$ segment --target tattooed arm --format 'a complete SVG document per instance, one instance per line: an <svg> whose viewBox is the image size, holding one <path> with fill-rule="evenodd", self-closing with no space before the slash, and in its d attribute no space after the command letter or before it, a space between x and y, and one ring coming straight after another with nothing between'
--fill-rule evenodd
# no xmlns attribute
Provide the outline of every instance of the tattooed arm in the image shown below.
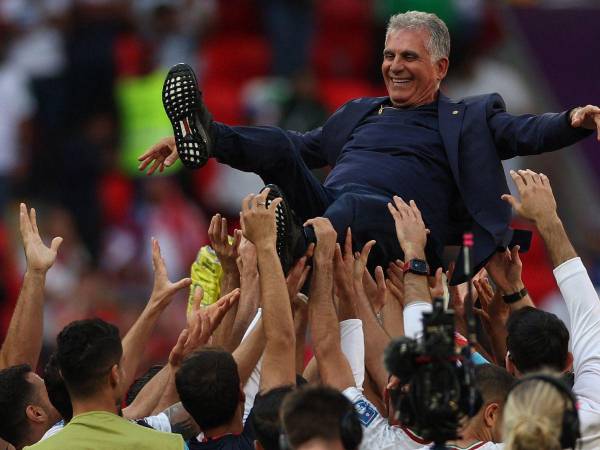
<svg viewBox="0 0 600 450"><path fill-rule="evenodd" d="M183 406L181 402L179 402L162 411L168 418L171 425L171 432L174 433L181 434L184 440L190 439L196 436L200 433L199 427Z"/></svg>

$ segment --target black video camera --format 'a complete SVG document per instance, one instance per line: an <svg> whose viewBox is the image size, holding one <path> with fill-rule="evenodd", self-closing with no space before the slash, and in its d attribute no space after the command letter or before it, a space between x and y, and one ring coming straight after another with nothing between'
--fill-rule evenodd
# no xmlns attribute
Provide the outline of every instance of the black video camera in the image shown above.
<svg viewBox="0 0 600 450"><path fill-rule="evenodd" d="M446 441L459 438L457 433L461 419L466 416L471 417L477 413L482 404L481 397L474 385L473 365L470 356L470 347L466 346L460 353L456 349L454 334L454 311L444 309L442 299L435 299L432 312L423 314L423 336L419 340L403 337L392 341L385 352L385 363L389 372L400 379L400 386L390 392L397 419L423 438L442 446Z"/></svg>

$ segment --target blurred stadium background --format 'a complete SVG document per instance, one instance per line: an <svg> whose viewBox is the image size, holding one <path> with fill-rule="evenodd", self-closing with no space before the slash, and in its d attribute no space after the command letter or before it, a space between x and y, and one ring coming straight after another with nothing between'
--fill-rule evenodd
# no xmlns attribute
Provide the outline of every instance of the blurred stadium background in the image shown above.
<svg viewBox="0 0 600 450"><path fill-rule="evenodd" d="M449 25L453 40L450 74L442 89L453 97L496 91L504 95L510 113L555 111L600 101L600 0L243 0L0 0L0 334L5 332L20 285L24 262L18 234L18 202L23 201L37 209L41 231L45 237L64 236L58 262L48 275L45 321L45 356L52 349L57 332L72 319L96 315L119 324L124 330L134 321L149 296L151 285L150 237L159 238L172 280L186 275L199 247L207 242L206 231L211 215L217 211L236 218L241 197L260 188L259 178L212 163L193 173L174 166L159 177L146 178L137 171L136 157L157 139L172 132L159 100L164 76L170 65L183 61L195 66L206 101L216 120L231 124L275 125L303 131L320 125L330 113L350 98L385 94L379 69L387 19L391 14L413 9L435 12ZM600 144L591 138L578 147L543 156L509 161L507 167L528 167L551 176L565 222L596 284L600 286ZM525 281L538 304L554 311L557 290L545 252L536 236L532 251L524 257ZM181 298L164 315L147 354L149 363L165 357L184 322L185 299Z"/></svg>

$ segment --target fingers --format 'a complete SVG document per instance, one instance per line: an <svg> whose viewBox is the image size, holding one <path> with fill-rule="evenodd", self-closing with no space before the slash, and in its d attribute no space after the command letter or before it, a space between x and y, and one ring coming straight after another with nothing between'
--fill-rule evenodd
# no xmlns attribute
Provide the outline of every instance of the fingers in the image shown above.
<svg viewBox="0 0 600 450"><path fill-rule="evenodd" d="M351 229L352 228L348 227L346 233L346 235L344 245L344 255L352 255L352 234Z"/></svg>
<svg viewBox="0 0 600 450"><path fill-rule="evenodd" d="M37 225L37 219L36 212L35 208L31 208L29 213L31 226L32 231L38 236L39 236L39 231Z"/></svg>
<svg viewBox="0 0 600 450"><path fill-rule="evenodd" d="M191 278L184 278L172 284L171 289L173 293L177 292L182 289L189 287L192 283L192 282Z"/></svg>
<svg viewBox="0 0 600 450"><path fill-rule="evenodd" d="M63 241L63 238L61 237L54 237L52 241L50 247L52 251L57 252L58 252L59 248Z"/></svg>
<svg viewBox="0 0 600 450"><path fill-rule="evenodd" d="M24 203L20 203L20 218L19 216L20 223L20 230L22 238L25 240L26 236L27 238L32 231L30 219L27 211L27 207Z"/></svg>
<svg viewBox="0 0 600 450"><path fill-rule="evenodd" d="M369 255L372 248L376 243L376 241L375 240L371 240L365 244L361 252L359 257L360 261L363 265L364 266L366 266L368 258Z"/></svg>
<svg viewBox="0 0 600 450"><path fill-rule="evenodd" d="M525 180L522 178L520 174L513 170L510 170L510 175L514 182L517 187L518 191L520 192L525 188L526 184Z"/></svg>
<svg viewBox="0 0 600 450"><path fill-rule="evenodd" d="M375 281L377 285L378 290L382 290L385 291L386 287L385 282L385 278L383 269L380 265L375 268Z"/></svg>
<svg viewBox="0 0 600 450"><path fill-rule="evenodd" d="M200 310L202 301L203 299L204 292L201 286L199 286L199 285L195 287L193 295L192 312L194 313Z"/></svg>
<svg viewBox="0 0 600 450"><path fill-rule="evenodd" d="M502 200L510 204L510 205L515 211L519 209L520 205L520 202L513 196L509 194L503 194L501 197Z"/></svg>
<svg viewBox="0 0 600 450"><path fill-rule="evenodd" d="M158 158L160 159L156 159L150 168L146 173L147 176L150 176L159 168L163 161L162 158Z"/></svg>
<svg viewBox="0 0 600 450"><path fill-rule="evenodd" d="M175 148L173 148L169 156L167 156L164 162L164 166L169 167L173 165L178 159L178 154Z"/></svg>
<svg viewBox="0 0 600 450"><path fill-rule="evenodd" d="M422 218L421 213L417 206L415 201L414 200L410 200L409 205L410 203L410 207L413 213L416 218L422 221Z"/></svg>
<svg viewBox="0 0 600 450"><path fill-rule="evenodd" d="M310 243L306 251L305 255L307 258L308 259L313 257L315 248L315 244L314 243Z"/></svg>
<svg viewBox="0 0 600 450"><path fill-rule="evenodd" d="M512 263L518 265L522 265L519 254L520 247L521 246L517 245L510 250L510 255Z"/></svg>
<svg viewBox="0 0 600 450"><path fill-rule="evenodd" d="M159 141L150 147L148 150L138 157L138 161L144 161L151 156L162 151L165 147L167 145L166 142L169 138L164 138ZM170 138L173 140L173 144L174 142L174 138Z"/></svg>
<svg viewBox="0 0 600 450"><path fill-rule="evenodd" d="M228 229L227 218L223 217L220 222L220 239L222 244L227 244L228 242Z"/></svg>

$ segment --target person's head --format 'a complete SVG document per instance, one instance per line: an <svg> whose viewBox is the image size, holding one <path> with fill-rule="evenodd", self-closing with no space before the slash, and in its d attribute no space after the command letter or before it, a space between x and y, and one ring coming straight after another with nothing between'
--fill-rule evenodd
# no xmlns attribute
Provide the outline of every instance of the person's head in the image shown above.
<svg viewBox="0 0 600 450"><path fill-rule="evenodd" d="M279 443L281 429L280 410L285 397L295 388L292 386L284 386L272 389L263 394L258 394L255 399L252 412L252 424L255 434L255 448L258 450L280 450Z"/></svg>
<svg viewBox="0 0 600 450"><path fill-rule="evenodd" d="M362 440L362 430L359 418L352 404L343 394L336 390L325 386L304 386L287 395L283 402L281 413L283 428L282 443L295 450L303 450L323 448L334 448L342 450L354 450L358 448Z"/></svg>
<svg viewBox="0 0 600 450"><path fill-rule="evenodd" d="M466 426L463 430L462 435L476 438L483 441L502 442L502 436L501 432L502 422L502 415L507 396L514 384L515 378L504 369L492 364L483 364L475 367L475 384L482 397L482 405L479 411L473 418L469 419Z"/></svg>
<svg viewBox="0 0 600 450"><path fill-rule="evenodd" d="M403 107L413 107L429 103L435 100L441 82L446 76L449 64L450 42L450 36L445 23L434 14L415 11L393 15L389 20L386 35L382 66L382 73L390 99L394 106Z"/></svg>
<svg viewBox="0 0 600 450"><path fill-rule="evenodd" d="M531 307L525 307L511 314L507 323L507 349L506 366L508 371L516 376L529 372L537 371L547 368L561 372L570 370L573 359L572 354L568 351L569 333L565 325L556 315Z"/></svg>
<svg viewBox="0 0 600 450"><path fill-rule="evenodd" d="M58 335L56 355L59 368L72 402L100 396L112 397L115 405L120 405L124 388L123 384L124 376L121 364L122 352L122 347L118 328L100 319L87 319L73 322L65 327Z"/></svg>
<svg viewBox="0 0 600 450"><path fill-rule="evenodd" d="M558 374L536 374L524 378L516 384L509 394L504 410L503 419L503 437L506 450L559 450L565 448L575 448L575 442L579 436L579 421L574 397L569 388L558 378Z"/></svg>
<svg viewBox="0 0 600 450"><path fill-rule="evenodd" d="M52 404L61 415L65 422L69 422L72 418L73 414L73 410L69 394L59 369L56 353L53 353L45 367L44 372L44 379L49 399Z"/></svg>
<svg viewBox="0 0 600 450"><path fill-rule="evenodd" d="M49 401L44 382L41 378L32 371L30 366L25 364L10 367L0 371L0 437L14 445L18 449L37 442L49 428L59 420L59 414Z"/></svg>
<svg viewBox="0 0 600 450"><path fill-rule="evenodd" d="M156 374L162 370L163 366L161 365L154 365L149 368L144 374L135 380L129 388L125 399L125 403L128 407L133 402L139 393L142 389Z"/></svg>
<svg viewBox="0 0 600 450"><path fill-rule="evenodd" d="M232 424L234 420L242 420L241 413L245 399L239 377L237 365L231 354L220 349L206 348L193 354L183 362L176 374L175 382L177 391L184 407L196 422L202 431L206 432L225 425Z"/></svg>

